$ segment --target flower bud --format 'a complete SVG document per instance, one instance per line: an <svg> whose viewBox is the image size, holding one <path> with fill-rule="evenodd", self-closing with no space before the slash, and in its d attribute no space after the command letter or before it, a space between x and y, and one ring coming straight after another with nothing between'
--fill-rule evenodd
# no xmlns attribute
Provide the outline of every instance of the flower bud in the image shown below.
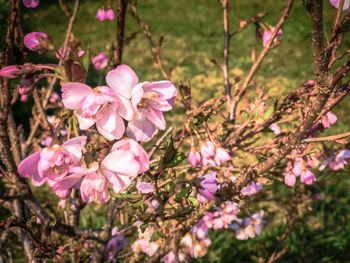
<svg viewBox="0 0 350 263"><path fill-rule="evenodd" d="M114 11L111 9L109 9L109 11L108 9L106 13L105 11L105 17L110 20L114 20L115 16Z"/></svg>
<svg viewBox="0 0 350 263"><path fill-rule="evenodd" d="M20 70L17 65L12 65L10 66L5 67L0 70L0 76L4 78L13 79L18 78L21 76L15 74L21 71Z"/></svg>
<svg viewBox="0 0 350 263"><path fill-rule="evenodd" d="M96 14L96 18L100 21L104 21L107 17L106 18L106 13L104 9L98 9L97 13Z"/></svg>
<svg viewBox="0 0 350 263"><path fill-rule="evenodd" d="M42 54L46 52L47 50L51 50L53 49L52 42L50 38L46 33L40 32L33 32L24 36L24 45L30 50L37 52L38 54Z"/></svg>
<svg viewBox="0 0 350 263"><path fill-rule="evenodd" d="M192 148L188 156L188 160L192 167L195 167L199 165L201 161L201 157L198 151L197 152L195 148Z"/></svg>
<svg viewBox="0 0 350 263"><path fill-rule="evenodd" d="M200 195L201 195L206 198L211 200L215 200L215 196L212 194L216 192L218 188L216 176L216 173L208 173L210 174L206 174L200 178L199 177L199 181L197 181L197 189Z"/></svg>

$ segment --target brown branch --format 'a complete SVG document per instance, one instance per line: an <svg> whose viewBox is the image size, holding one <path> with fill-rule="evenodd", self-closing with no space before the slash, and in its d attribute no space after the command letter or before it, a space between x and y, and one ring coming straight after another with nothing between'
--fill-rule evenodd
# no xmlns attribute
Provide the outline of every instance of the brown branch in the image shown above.
<svg viewBox="0 0 350 263"><path fill-rule="evenodd" d="M167 131L160 137L156 143L152 148L149 153L149 159L151 159L151 158L155 152L156 150L169 134L170 133L173 131L173 127L169 127Z"/></svg>
<svg viewBox="0 0 350 263"><path fill-rule="evenodd" d="M127 5L128 2L125 0L117 0L118 4L117 9L118 10L117 17L117 31L116 38L117 40L115 45L114 56L114 68L122 63L122 53L124 42L124 37L125 21L125 17Z"/></svg>
<svg viewBox="0 0 350 263"><path fill-rule="evenodd" d="M334 141L345 138L350 136L350 132L345 133L341 134L340 134L329 136L313 138L307 138L302 141L306 143L317 142Z"/></svg>
<svg viewBox="0 0 350 263"><path fill-rule="evenodd" d="M223 14L224 34L224 61L223 70L225 86L225 91L227 99L228 107L229 109L230 107L231 93L230 87L229 76L229 49L230 37L228 21L228 0L221 0L221 2L223 10Z"/></svg>

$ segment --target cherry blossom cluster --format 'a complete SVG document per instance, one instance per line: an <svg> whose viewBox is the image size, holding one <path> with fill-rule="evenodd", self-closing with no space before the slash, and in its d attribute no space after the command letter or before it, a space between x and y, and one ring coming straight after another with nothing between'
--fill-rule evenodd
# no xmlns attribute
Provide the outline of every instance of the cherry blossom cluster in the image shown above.
<svg viewBox="0 0 350 263"><path fill-rule="evenodd" d="M46 182L61 199L66 199L70 193L72 188L79 189L83 201L88 203L93 202L107 202L110 197L108 187L112 188L114 192L118 193L123 191L125 187L129 186L133 178L149 169L149 164L148 155L138 143L132 139L127 138L119 141L114 144L110 152L103 160L100 166L98 162L91 163L88 167L82 158L82 153L87 137L81 136L66 141L63 145L55 144L31 155L22 161L18 168L19 174L24 177L32 176L32 182L34 186L40 186Z"/></svg>
<svg viewBox="0 0 350 263"><path fill-rule="evenodd" d="M207 141L203 143L202 142L200 153L197 151L194 145L192 145L191 150L188 156L188 160L192 167L195 167L199 165L204 166L213 166L211 167L219 166L223 163L231 160L231 158L228 152L223 148L219 146L219 147L214 143L211 141Z"/></svg>

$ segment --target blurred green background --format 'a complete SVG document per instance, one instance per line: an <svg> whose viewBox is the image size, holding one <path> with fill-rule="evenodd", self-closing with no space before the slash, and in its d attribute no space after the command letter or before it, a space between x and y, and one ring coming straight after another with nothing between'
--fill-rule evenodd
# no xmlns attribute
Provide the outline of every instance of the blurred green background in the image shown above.
<svg viewBox="0 0 350 263"><path fill-rule="evenodd" d="M155 43L160 36L164 36L161 56L165 69L172 69L172 79L177 86L181 82L191 85L195 104L224 93L222 71L209 60L214 59L223 62L223 33L221 4L216 0L143 0L138 3L137 10L142 20L150 24ZM323 193L323 199L311 201L307 204L313 209L301 208L304 212L296 215L293 226L279 250L287 249L278 262L350 262L350 183L348 170L338 173L316 172L317 178L323 178L328 184L316 184L317 192ZM311 34L309 17L300 0L296 0L292 10L284 26L280 45L267 55L261 68L255 78L259 87L265 86L273 96L280 96L298 87L305 81L313 78L313 61L311 43ZM237 240L233 231L229 230L214 231L210 233L212 244L207 255L197 262L265 262L273 252L285 227L285 211L274 208L271 213L276 215L275 220L267 219L261 236L245 241ZM116 21L98 21L95 17L96 11L102 7L103 1L82 0L73 32L85 48L89 45L93 56L103 52L111 52L111 43L115 40L116 28ZM62 45L68 20L58 6L58 1L42 0L36 9L23 8L25 29L27 33L34 31L45 32L51 36L58 47ZM268 12L268 16L263 21L272 26L276 24L286 2L282 0L254 0L244 1L230 0L229 5L229 24L231 31L237 30L241 20L248 20L257 13ZM125 47L123 54L123 63L128 64L138 74L140 81L155 81L163 78L150 53L150 44L141 32ZM245 75L253 63L250 55L253 45L258 53L262 48L262 40L255 39L255 26L251 25L231 39L230 52L230 78ZM338 123L326 131L325 135L340 133L350 130L349 98L346 98L334 111L338 117ZM104 212L99 205L91 205L84 209L81 224L86 227L91 216L94 228L104 225ZM6 0L0 0L0 49L4 50L8 4ZM336 10L325 0L325 32L330 31ZM39 55L29 51L33 63L57 62L57 58L52 54ZM291 193L303 190L304 186L290 188L276 181L272 187L279 193ZM126 19L126 37L140 30L128 12ZM87 83L92 86L97 84L98 74L92 69ZM53 198L48 203L55 204L58 199L49 192L36 189L43 199L47 195ZM265 207L275 207L289 200L265 201ZM15 113L18 120L28 114L21 105ZM257 202L268 198L262 193L253 198ZM174 113L168 116L168 123L177 123ZM346 38L344 46L350 46L350 39ZM175 107L175 113L181 112L181 108ZM116 1L112 1L113 9L116 10ZM15 60L20 61L19 54L15 54ZM73 1L67 1L72 8Z"/></svg>

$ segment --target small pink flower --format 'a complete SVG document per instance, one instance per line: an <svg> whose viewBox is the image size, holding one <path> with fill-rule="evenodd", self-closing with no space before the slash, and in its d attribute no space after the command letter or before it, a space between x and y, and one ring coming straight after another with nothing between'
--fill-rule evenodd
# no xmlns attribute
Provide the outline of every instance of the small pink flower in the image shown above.
<svg viewBox="0 0 350 263"><path fill-rule="evenodd" d="M214 143L210 141L206 141L206 142L202 144L201 149L201 154L203 158L211 158L215 156L215 147Z"/></svg>
<svg viewBox="0 0 350 263"><path fill-rule="evenodd" d="M216 153L214 159L217 165L219 166L224 162L230 161L231 159L230 155L229 154L226 150L221 147L217 147L216 149Z"/></svg>
<svg viewBox="0 0 350 263"><path fill-rule="evenodd" d="M94 65L95 69L99 70L104 68L108 65L108 61L107 57L105 53L100 53L100 54L94 57L92 61L93 65Z"/></svg>
<svg viewBox="0 0 350 263"><path fill-rule="evenodd" d="M199 165L201 161L201 157L199 152L194 148L192 148L188 156L188 160L191 166L194 167L198 166Z"/></svg>
<svg viewBox="0 0 350 263"><path fill-rule="evenodd" d="M321 122L324 127L324 128L328 128L332 125L337 121L337 116L334 114L330 112L329 112L324 116L322 117Z"/></svg>
<svg viewBox="0 0 350 263"><path fill-rule="evenodd" d="M139 182L136 187L141 193L145 194L152 193L153 191L152 184L150 183Z"/></svg>
<svg viewBox="0 0 350 263"><path fill-rule="evenodd" d="M15 79L20 77L20 75L16 75L17 72L18 74L21 70L18 65L11 65L6 67L5 67L0 70L0 77L11 79Z"/></svg>
<svg viewBox="0 0 350 263"><path fill-rule="evenodd" d="M61 146L56 144L51 147L47 147L42 150L31 155L24 159L20 164L18 168L18 172L21 176L26 177L32 176L32 182L34 186L40 186L46 181L50 186L54 186L57 182L63 179L68 173L69 169L74 166L79 164L82 156L82 152L81 152L87 138L88 137L83 136L79 136L69 140Z"/></svg>
<svg viewBox="0 0 350 263"><path fill-rule="evenodd" d="M108 9L110 10L107 10L105 14L106 18L110 20L114 20L115 19L115 15L113 10L112 9Z"/></svg>
<svg viewBox="0 0 350 263"><path fill-rule="evenodd" d="M28 8L34 8L38 6L39 4L39 0L22 0L22 1L25 7L26 6Z"/></svg>
<svg viewBox="0 0 350 263"><path fill-rule="evenodd" d="M22 102L26 102L28 99L28 95L21 95L20 99Z"/></svg>
<svg viewBox="0 0 350 263"><path fill-rule="evenodd" d="M280 128L277 123L274 123L270 125L269 128L277 135L279 135L281 132Z"/></svg>
<svg viewBox="0 0 350 263"><path fill-rule="evenodd" d="M86 174L81 183L80 190L81 196L83 201L89 203L94 201L99 203L102 202L106 202L110 199L110 195L108 191L105 177L99 172L93 171L89 172L91 173Z"/></svg>
<svg viewBox="0 0 350 263"><path fill-rule="evenodd" d="M285 184L291 187L295 185L296 181L296 177L293 173L289 172L285 173L284 172L285 180Z"/></svg>
<svg viewBox="0 0 350 263"><path fill-rule="evenodd" d="M145 142L151 140L157 131L157 129L165 130L166 124L163 113L172 109L177 90L173 83L167 80L152 82L147 82L138 83L138 78L135 72L131 68L126 65L119 65L118 67L107 74L106 81L109 87L126 98L131 100L134 110L134 118L128 123L127 134L130 137L138 141Z"/></svg>
<svg viewBox="0 0 350 263"><path fill-rule="evenodd" d="M128 241L129 240L122 235L123 234L118 234L118 227L114 227L112 230L112 237L108 242L105 251L105 258L110 259L108 260L113 260L115 255L118 251L123 250L125 246Z"/></svg>
<svg viewBox="0 0 350 263"><path fill-rule="evenodd" d="M96 12L96 17L99 21L103 21L107 18L106 15L106 11L103 9L98 9L97 14Z"/></svg>
<svg viewBox="0 0 350 263"><path fill-rule="evenodd" d="M75 116L78 118L80 129L85 130L89 128L95 123L98 130L106 139L111 140L118 139L123 136L125 129L123 118L130 121L133 115L133 110L129 100L128 100L119 94L115 94L113 90L106 86L102 86L92 89L87 85L80 83L71 82L62 86L62 101L65 107L74 111Z"/></svg>
<svg viewBox="0 0 350 263"><path fill-rule="evenodd" d="M268 30L264 32L263 37L263 45L265 48L272 35L275 30L274 26L271 30ZM277 42L277 38L283 34L281 33L283 33L281 29L280 28L275 39L274 38L274 42Z"/></svg>
<svg viewBox="0 0 350 263"><path fill-rule="evenodd" d="M24 44L28 49L36 52L40 54L43 54L47 49L47 45L44 41L49 39L49 37L46 33L40 32L33 32L25 35L23 40Z"/></svg>
<svg viewBox="0 0 350 263"><path fill-rule="evenodd" d="M345 159L350 158L350 150L347 149L340 151L337 155L329 157L319 168L320 171L324 170L325 167L329 165L330 169L336 171L340 169L343 169L345 164L347 164L347 161L346 163Z"/></svg>
<svg viewBox="0 0 350 263"><path fill-rule="evenodd" d="M58 93L57 92L53 92L49 100L51 103L56 103L59 99L60 101L60 97Z"/></svg>
<svg viewBox="0 0 350 263"><path fill-rule="evenodd" d="M263 186L262 184L253 182L251 184L247 186L242 188L241 193L241 194L246 195L251 195L256 194L260 191L262 190Z"/></svg>
<svg viewBox="0 0 350 263"><path fill-rule="evenodd" d="M102 172L106 177L113 189L117 193L122 192L125 188L131 184L131 180L139 174L144 172L149 169L149 161L147 153L143 149L137 142L131 139L126 139L117 142L113 145L111 153L106 156L101 165Z"/></svg>
<svg viewBox="0 0 350 263"><path fill-rule="evenodd" d="M217 190L218 188L216 176L216 173L208 173L210 174L206 174L200 178L200 182L197 188L200 195L204 196L206 198L211 200L215 200L215 196L213 195Z"/></svg>

